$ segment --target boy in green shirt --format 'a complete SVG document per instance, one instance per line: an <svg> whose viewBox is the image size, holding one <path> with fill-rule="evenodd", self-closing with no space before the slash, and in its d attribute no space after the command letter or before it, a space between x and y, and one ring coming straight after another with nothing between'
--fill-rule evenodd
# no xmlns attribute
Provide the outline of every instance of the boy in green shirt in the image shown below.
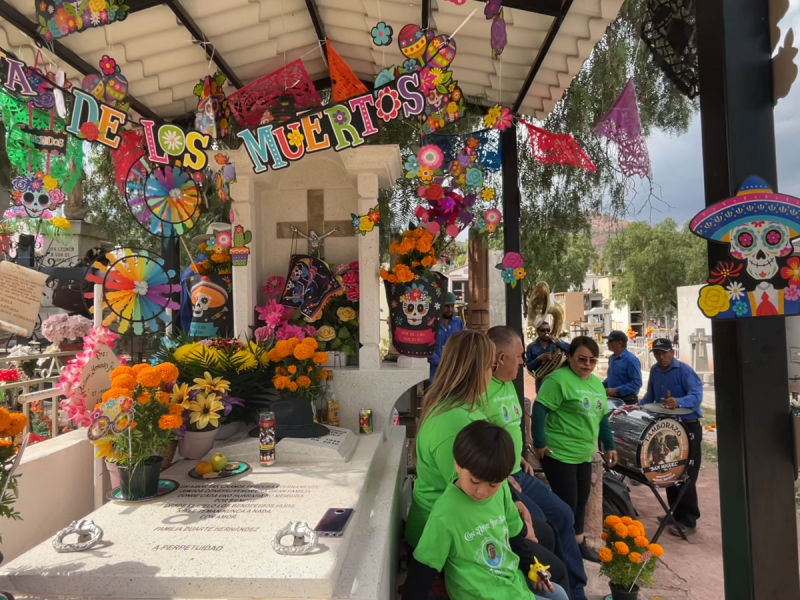
<svg viewBox="0 0 800 600"><path fill-rule="evenodd" d="M440 571L444 570L447 590L452 600L532 600L539 598L566 600L567 595L563 588L541 576L535 585L527 576L534 557L525 540L527 530L512 499L506 479L518 461L510 435L502 428L485 421L476 421L462 429L456 438L453 448L457 478L455 483L450 483L442 496L436 501L410 563L408 576L403 592L403 600L427 600L428 594Z"/></svg>

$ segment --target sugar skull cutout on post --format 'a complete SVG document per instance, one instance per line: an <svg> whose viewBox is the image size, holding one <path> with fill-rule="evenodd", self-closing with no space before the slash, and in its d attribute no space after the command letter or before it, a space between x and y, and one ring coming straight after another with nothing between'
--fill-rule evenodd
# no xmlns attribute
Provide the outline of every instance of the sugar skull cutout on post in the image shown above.
<svg viewBox="0 0 800 600"><path fill-rule="evenodd" d="M32 175L18 175L12 181L12 196L15 206L22 207L30 218L49 218L53 216L52 211L65 201L65 196L58 186L58 181L54 178L41 172L37 172Z"/></svg>
<svg viewBox="0 0 800 600"><path fill-rule="evenodd" d="M749 177L740 187L737 195L708 207L693 218L690 226L693 233L707 240L727 244L733 261L721 261L711 270L707 285L701 288L698 304L702 312L709 318L733 318L800 314L800 258L791 255L793 251L792 241L800 236L800 199L773 192L765 181L758 177Z"/></svg>

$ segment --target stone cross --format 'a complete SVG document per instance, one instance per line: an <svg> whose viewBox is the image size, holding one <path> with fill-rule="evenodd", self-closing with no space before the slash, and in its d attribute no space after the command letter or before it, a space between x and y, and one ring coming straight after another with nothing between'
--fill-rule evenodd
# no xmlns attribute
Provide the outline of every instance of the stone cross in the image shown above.
<svg viewBox="0 0 800 600"><path fill-rule="evenodd" d="M712 342L712 336L706 336L704 328L697 328L693 334L690 334L690 342L692 346L692 365L696 372L707 372L709 368L708 354L706 344Z"/></svg>
<svg viewBox="0 0 800 600"><path fill-rule="evenodd" d="M297 236L307 239L307 253L321 258L324 256L323 237L351 237L355 235L352 221L326 221L324 217L324 190L307 190L307 222L277 222L277 239L291 239Z"/></svg>

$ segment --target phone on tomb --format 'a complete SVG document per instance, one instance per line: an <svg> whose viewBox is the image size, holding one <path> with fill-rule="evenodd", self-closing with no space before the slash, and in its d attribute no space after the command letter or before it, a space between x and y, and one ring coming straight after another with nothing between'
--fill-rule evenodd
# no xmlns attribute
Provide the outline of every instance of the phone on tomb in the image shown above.
<svg viewBox="0 0 800 600"><path fill-rule="evenodd" d="M345 528L350 518L355 510L351 508L332 508L327 510L325 514L314 529L322 537L342 537Z"/></svg>

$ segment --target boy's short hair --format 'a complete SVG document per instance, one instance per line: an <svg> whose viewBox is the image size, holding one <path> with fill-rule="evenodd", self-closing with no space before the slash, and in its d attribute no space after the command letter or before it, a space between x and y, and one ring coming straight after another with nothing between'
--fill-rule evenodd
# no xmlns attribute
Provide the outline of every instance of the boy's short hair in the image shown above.
<svg viewBox="0 0 800 600"><path fill-rule="evenodd" d="M510 434L501 427L484 420L474 422L463 428L455 439L453 450L456 463L461 467L469 471L475 478L488 483L501 483L510 475L515 465L519 460L515 453L514 444Z"/></svg>

